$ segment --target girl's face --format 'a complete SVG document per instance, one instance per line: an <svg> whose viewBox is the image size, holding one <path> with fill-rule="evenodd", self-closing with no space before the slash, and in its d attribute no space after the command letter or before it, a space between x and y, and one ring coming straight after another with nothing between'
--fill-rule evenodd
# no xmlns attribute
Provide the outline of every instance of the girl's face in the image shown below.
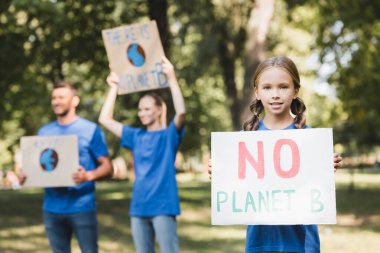
<svg viewBox="0 0 380 253"><path fill-rule="evenodd" d="M153 98L149 96L144 96L144 97L140 99L138 107L138 116L141 122L144 126L148 126L152 125L158 121L160 117L161 113L161 108L156 105L155 102L154 98Z"/></svg>
<svg viewBox="0 0 380 253"><path fill-rule="evenodd" d="M287 71L282 68L278 67L273 67L263 71L259 77L256 85L255 92L257 99L260 99L263 105L266 116L273 116L277 117L286 116L290 115L290 108L292 100L297 97L298 89L296 90L293 82L291 77Z"/></svg>

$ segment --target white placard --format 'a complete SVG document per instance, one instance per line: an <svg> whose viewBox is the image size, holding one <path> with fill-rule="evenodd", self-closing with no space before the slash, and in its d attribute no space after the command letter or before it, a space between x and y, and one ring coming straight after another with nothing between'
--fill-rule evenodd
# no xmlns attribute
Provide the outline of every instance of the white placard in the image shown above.
<svg viewBox="0 0 380 253"><path fill-rule="evenodd" d="M164 52L160 38L158 29L155 20L145 23L141 23L128 25L102 30L102 35L111 69L114 72L119 76L120 80L118 87L118 93L123 94L141 91L168 87L169 83L166 75L163 73L161 60L164 55Z"/></svg>
<svg viewBox="0 0 380 253"><path fill-rule="evenodd" d="M212 224L217 225L246 224L336 224L335 184L333 164L333 146L332 129L301 129L294 130L251 131L247 132L213 132L211 136L212 178Z"/></svg>
<svg viewBox="0 0 380 253"><path fill-rule="evenodd" d="M72 178L73 173L78 170L79 166L78 153L78 139L76 135L66 135L62 136L27 136L21 138L22 162L22 168L27 177L24 186L27 187L55 187L74 186L75 184Z"/></svg>

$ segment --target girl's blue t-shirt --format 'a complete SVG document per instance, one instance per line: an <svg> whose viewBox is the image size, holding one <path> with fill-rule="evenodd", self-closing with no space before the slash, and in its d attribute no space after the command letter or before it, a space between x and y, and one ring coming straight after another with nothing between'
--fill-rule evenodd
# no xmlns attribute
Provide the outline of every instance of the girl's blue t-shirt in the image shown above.
<svg viewBox="0 0 380 253"><path fill-rule="evenodd" d="M180 214L179 198L177 184L175 176L175 160L179 145L184 133L184 127L178 131L173 121L172 121L167 128L155 131L148 131L142 128L137 128L124 125L121 138L121 146L130 149L133 155L135 178L130 209L130 216L136 216L145 217L161 215L176 215Z"/></svg>
<svg viewBox="0 0 380 253"><path fill-rule="evenodd" d="M317 225L247 225L246 248L245 253L268 252L287 252L310 253L320 253L320 243ZM269 130L261 120L258 130ZM282 130L293 129L297 129L293 122L292 124Z"/></svg>

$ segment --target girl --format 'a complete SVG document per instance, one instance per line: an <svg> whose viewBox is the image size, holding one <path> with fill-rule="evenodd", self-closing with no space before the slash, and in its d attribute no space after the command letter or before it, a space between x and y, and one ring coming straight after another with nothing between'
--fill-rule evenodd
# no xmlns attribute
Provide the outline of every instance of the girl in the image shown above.
<svg viewBox="0 0 380 253"><path fill-rule="evenodd" d="M180 212L178 191L175 176L174 162L181 138L183 137L185 116L185 106L183 97L175 76L173 65L164 57L162 61L163 72L167 75L173 99L174 108L176 113L174 119L166 127L166 106L161 97L153 93L145 95L140 99L138 107L138 117L145 128L137 128L122 124L113 119L114 106L117 95L117 85L119 78L115 73L111 73L107 79L110 89L99 118L99 122L121 139L121 146L131 149L133 153L135 176L130 210L132 234L135 247L138 253L149 253L154 252L154 241L156 236L161 252L174 253L179 252L179 246L177 232L176 217Z"/></svg>
<svg viewBox="0 0 380 253"><path fill-rule="evenodd" d="M298 71L292 60L283 56L268 58L259 65L254 75L253 82L255 98L251 104L250 109L252 113L251 117L243 124L244 131L268 130L291 129L301 129L306 127L306 122L305 113L306 107L302 100L297 96L300 88L300 79ZM247 225L246 253L263 252L287 252L310 253L320 253L320 244L317 225ZM341 158L338 154L334 154L334 170L341 166ZM211 160L209 163L209 172L211 176ZM260 120L261 113L264 113L264 118Z"/></svg>

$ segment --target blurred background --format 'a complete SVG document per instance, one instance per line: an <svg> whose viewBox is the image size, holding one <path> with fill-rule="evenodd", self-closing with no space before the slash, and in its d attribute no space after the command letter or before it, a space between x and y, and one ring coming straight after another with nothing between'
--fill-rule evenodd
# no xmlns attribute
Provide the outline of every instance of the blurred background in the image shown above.
<svg viewBox="0 0 380 253"><path fill-rule="evenodd" d="M93 121L97 119L108 88L105 79L109 72L107 57L100 30L156 19L166 55L174 64L179 83L184 94L187 110L186 134L177 159L177 166L183 212L179 219L182 252L244 252L244 227L211 227L209 220L209 183L205 170L210 151L210 132L215 131L238 131L247 117L252 94L251 80L256 67L265 58L276 55L285 55L293 59L301 74L301 96L307 105L307 124L313 127L330 127L334 129L335 150L344 156L344 168L337 173L337 191L338 225L321 227L322 252L378 252L380 237L380 144L380 104L378 100L380 88L380 2L369 0L338 0L334 1L284 0L125 0L105 1L85 0L81 1L39 0L1 0L0 5L0 176L3 189L15 189L19 188L12 172L19 168L19 140L21 136L36 134L39 127L55 118L50 109L50 94L54 81L66 79L77 84L81 97L78 114ZM101 183L98 188L101 223L101 249L105 252L133 252L127 214L133 170L130 152L119 149L119 140L105 132L117 172L115 176L123 181ZM42 190L35 189L22 191L5 190L0 193L0 252L48 252L47 240L44 236L40 210ZM115 118L127 124L139 125L136 110L140 93L120 96L117 101ZM159 91L167 100L173 116L170 91L166 89Z"/></svg>

